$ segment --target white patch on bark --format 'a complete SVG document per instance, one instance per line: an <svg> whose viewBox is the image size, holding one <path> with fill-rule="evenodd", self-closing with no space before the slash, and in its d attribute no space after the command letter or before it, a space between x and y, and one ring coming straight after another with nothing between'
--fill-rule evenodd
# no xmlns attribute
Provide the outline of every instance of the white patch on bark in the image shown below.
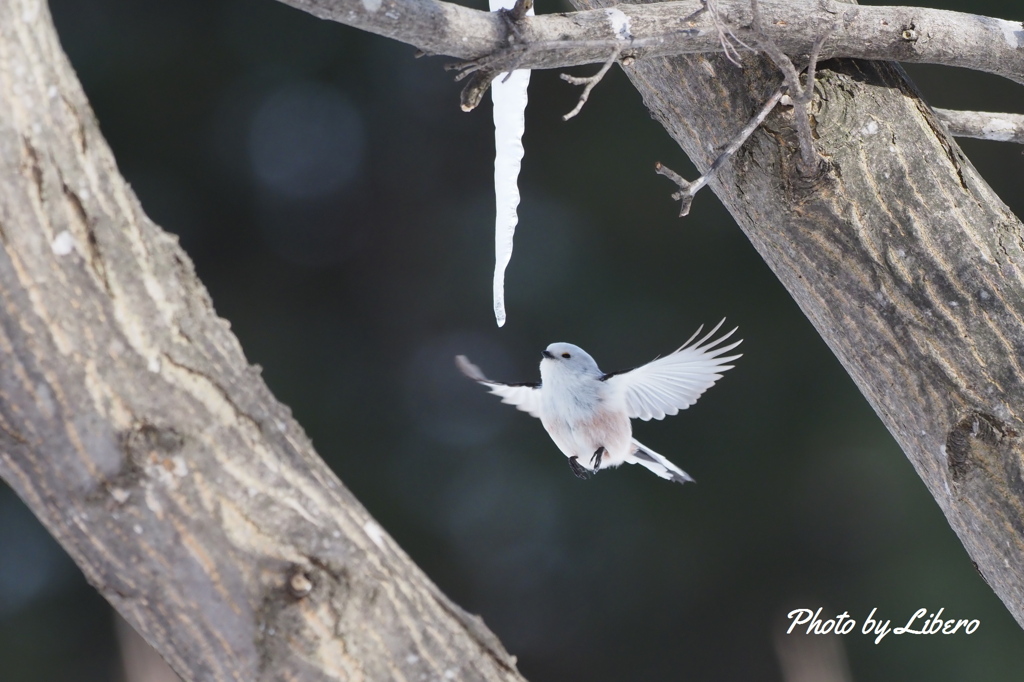
<svg viewBox="0 0 1024 682"><path fill-rule="evenodd" d="M147 487L144 496L146 507L155 514L158 518L162 518L164 513L164 509L162 504L153 491Z"/></svg>
<svg viewBox="0 0 1024 682"><path fill-rule="evenodd" d="M380 8L382 4L382 0L362 0L363 7L370 13L376 13Z"/></svg>
<svg viewBox="0 0 1024 682"><path fill-rule="evenodd" d="M24 23L29 24L35 23L39 16L42 4L42 0L28 0L25 4L23 10L22 19Z"/></svg>
<svg viewBox="0 0 1024 682"><path fill-rule="evenodd" d="M1014 125L1007 121L994 118L990 118L981 129L985 139L996 141L1008 141L1013 139L1016 130Z"/></svg>
<svg viewBox="0 0 1024 682"><path fill-rule="evenodd" d="M51 248L54 254L58 256L64 256L69 254L75 249L75 240L68 230L63 230L56 236L51 244Z"/></svg>
<svg viewBox="0 0 1024 682"><path fill-rule="evenodd" d="M172 473L178 477L185 477L189 472L188 466L184 458L180 456L175 456L171 458L172 466Z"/></svg>
<svg viewBox="0 0 1024 682"><path fill-rule="evenodd" d="M630 31L630 18L620 10L615 8L605 9L615 37L619 40L629 40L633 37Z"/></svg>
<svg viewBox="0 0 1024 682"><path fill-rule="evenodd" d="M1014 49L1019 49L1024 48L1024 24L1021 22L1015 22L999 19L995 19L1004 36L1004 39L1008 46Z"/></svg>
<svg viewBox="0 0 1024 682"><path fill-rule="evenodd" d="M368 521L363 525L363 529L366 534L376 546L381 549L385 549L383 533L383 529L378 524L373 521Z"/></svg>

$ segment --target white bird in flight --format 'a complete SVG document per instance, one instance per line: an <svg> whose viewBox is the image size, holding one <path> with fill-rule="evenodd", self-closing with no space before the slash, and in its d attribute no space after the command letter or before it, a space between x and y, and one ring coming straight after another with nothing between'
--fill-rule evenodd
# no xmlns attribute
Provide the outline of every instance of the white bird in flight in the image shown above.
<svg viewBox="0 0 1024 682"><path fill-rule="evenodd" d="M505 402L540 419L551 438L568 459L573 473L580 478L587 478L588 473L618 466L623 463L640 464L662 478L681 483L695 480L661 455L633 439L630 419L662 419L690 406L732 366L728 364L742 355L722 356L739 345L741 340L721 346L737 329L711 340L723 321L696 342L703 326L676 352L631 370L604 374L590 355L577 346L567 343L552 343L542 353L539 383L507 384L490 380L463 355L456 356L456 364L465 375L487 387Z"/></svg>

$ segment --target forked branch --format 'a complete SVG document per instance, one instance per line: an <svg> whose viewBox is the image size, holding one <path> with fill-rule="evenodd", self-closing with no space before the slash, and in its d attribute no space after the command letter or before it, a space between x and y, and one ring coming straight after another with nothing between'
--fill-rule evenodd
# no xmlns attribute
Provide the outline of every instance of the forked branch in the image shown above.
<svg viewBox="0 0 1024 682"><path fill-rule="evenodd" d="M687 181L678 174L659 162L655 167L656 172L670 179L677 184L680 190L672 194L672 198L681 202L680 217L688 215L694 196L735 153L744 143L780 101L783 94L783 88L779 87L764 105L739 133L733 138L705 173L692 182Z"/></svg>
<svg viewBox="0 0 1024 682"><path fill-rule="evenodd" d="M595 86L601 81L618 58L621 53L621 47L617 46L605 63L597 73L588 77L578 77L567 74L560 74L561 79L574 85L583 85L584 88L575 107L569 112L562 116L563 121L567 121L575 117L582 109L589 98L590 93Z"/></svg>

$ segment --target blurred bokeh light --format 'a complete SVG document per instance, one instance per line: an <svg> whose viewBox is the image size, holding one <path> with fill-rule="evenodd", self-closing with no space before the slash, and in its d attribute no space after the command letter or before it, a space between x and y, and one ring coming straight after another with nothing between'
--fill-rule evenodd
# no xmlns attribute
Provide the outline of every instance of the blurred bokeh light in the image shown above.
<svg viewBox="0 0 1024 682"><path fill-rule="evenodd" d="M489 305L493 250L492 145L489 103L465 115L443 59L413 59L413 48L314 18L270 0L52 0L61 38L124 173L154 220L180 237L214 300L279 399L288 404L342 480L446 593L494 628L532 681L782 680L776 642L790 609L819 607L863 621L873 607L898 625L920 607L982 622L973 636L889 637L877 645L858 630L840 640L853 680L1020 680L1024 635L979 575L914 470L828 350L710 191L698 195L690 218L678 220L670 183L652 172L656 160L692 176L687 162L616 69L598 86L579 118L561 122L579 93L551 72L534 73L527 119L520 227L507 281L509 323L497 330ZM637 437L693 474L699 483L680 488L632 466L579 482L536 421L507 407L458 374L451 358L464 352L495 379L535 380L540 350L555 340L583 345L607 371L632 366L674 349L700 325L726 318L741 329L744 357L695 407L663 422L638 424ZM0 489L0 678L7 682L88 682L120 679L111 611L8 489ZM974 73L923 67L907 69L936 106L1023 112L1020 86ZM967 154L1019 216L1024 214L1024 156L1012 145L964 141ZM1020 20L1018 2L946 2L945 7Z"/></svg>

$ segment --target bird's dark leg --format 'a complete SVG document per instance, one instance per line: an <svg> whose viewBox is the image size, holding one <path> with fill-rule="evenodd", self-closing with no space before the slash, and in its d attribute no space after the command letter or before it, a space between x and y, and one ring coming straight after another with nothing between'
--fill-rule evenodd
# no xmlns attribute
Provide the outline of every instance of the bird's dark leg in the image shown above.
<svg viewBox="0 0 1024 682"><path fill-rule="evenodd" d="M586 480L588 477L588 470L578 462L578 457L574 456L568 460L573 473L576 477L582 480Z"/></svg>
<svg viewBox="0 0 1024 682"><path fill-rule="evenodd" d="M603 455L607 450L601 445L595 452L591 460L592 468L595 473L600 469L600 467Z"/></svg>

